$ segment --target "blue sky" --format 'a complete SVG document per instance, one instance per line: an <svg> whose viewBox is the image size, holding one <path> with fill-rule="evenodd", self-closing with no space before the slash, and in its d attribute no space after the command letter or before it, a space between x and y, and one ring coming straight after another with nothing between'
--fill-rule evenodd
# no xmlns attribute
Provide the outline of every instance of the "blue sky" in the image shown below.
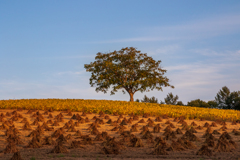
<svg viewBox="0 0 240 160"><path fill-rule="evenodd" d="M163 92L155 91L135 94L134 98L142 99L145 94L149 97L153 96L163 101L167 94L171 92L186 104L187 102L198 98L206 101L213 100L219 90L225 85L232 91L240 90L240 4L240 0L180 0L165 0L124 0L118 1L108 0L69 1L65 0L37 1L23 0L21 1L0 1L0 95L0 99L63 98L120 100L129 100L129 95L120 92L113 95L94 92L95 88L89 86L90 73L85 72L84 65L93 62L97 52L106 53L126 47L134 47L162 62L161 66L169 71L165 74L176 89L163 88Z"/></svg>

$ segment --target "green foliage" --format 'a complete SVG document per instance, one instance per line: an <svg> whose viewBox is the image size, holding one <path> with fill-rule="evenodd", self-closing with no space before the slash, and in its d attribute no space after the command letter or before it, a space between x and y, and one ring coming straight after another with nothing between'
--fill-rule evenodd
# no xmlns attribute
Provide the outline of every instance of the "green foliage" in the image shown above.
<svg viewBox="0 0 240 160"><path fill-rule="evenodd" d="M140 100L138 99L136 99L135 102L140 102Z"/></svg>
<svg viewBox="0 0 240 160"><path fill-rule="evenodd" d="M172 93L168 93L167 97L164 99L165 103L167 104L176 105L177 103L178 98L179 98L177 94L175 97Z"/></svg>
<svg viewBox="0 0 240 160"><path fill-rule="evenodd" d="M144 97L141 101L141 102L154 103L158 103L158 99L153 96L154 97L148 98L145 94Z"/></svg>
<svg viewBox="0 0 240 160"><path fill-rule="evenodd" d="M199 107L210 108L210 105L204 101L203 101L199 99L195 99L197 100L193 100L187 103L189 104L187 104L188 106Z"/></svg>
<svg viewBox="0 0 240 160"><path fill-rule="evenodd" d="M217 108L218 106L217 102L213 100L207 102L211 108Z"/></svg>
<svg viewBox="0 0 240 160"><path fill-rule="evenodd" d="M229 88L225 86L224 87L223 86L221 90L220 88L220 90L217 94L215 98L215 99L217 103L219 108L228 109L232 108L231 107L230 105L229 107L228 101L229 103L230 92Z"/></svg>
<svg viewBox="0 0 240 160"><path fill-rule="evenodd" d="M89 64L85 64L84 67L87 72L91 72L90 84L92 87L96 86L96 91L98 92L100 91L106 93L111 87L111 95L118 91L118 90L122 90L123 93L127 92L130 96L130 101L134 101L132 96L138 91L142 92L149 91L154 89L161 90L163 86L168 87L169 86L173 88L175 87L168 83L169 79L163 76L167 71L163 69L160 66L161 61L156 61L151 57L147 56L147 54L144 54L132 47L127 47L117 51L115 51L104 54L99 52L95 58L95 61Z"/></svg>
<svg viewBox="0 0 240 160"><path fill-rule="evenodd" d="M30 160L35 160L35 157L31 157Z"/></svg>
<svg viewBox="0 0 240 160"><path fill-rule="evenodd" d="M233 105L234 109L239 110L240 110L240 91L236 91L231 93L231 98L233 101Z"/></svg>
<svg viewBox="0 0 240 160"><path fill-rule="evenodd" d="M184 106L184 105L182 101L178 101L176 105Z"/></svg>
<svg viewBox="0 0 240 160"><path fill-rule="evenodd" d="M225 86L217 93L217 94L215 98L217 104L219 108L224 109L235 109L240 110L240 91L238 91L230 92L229 88Z"/></svg>

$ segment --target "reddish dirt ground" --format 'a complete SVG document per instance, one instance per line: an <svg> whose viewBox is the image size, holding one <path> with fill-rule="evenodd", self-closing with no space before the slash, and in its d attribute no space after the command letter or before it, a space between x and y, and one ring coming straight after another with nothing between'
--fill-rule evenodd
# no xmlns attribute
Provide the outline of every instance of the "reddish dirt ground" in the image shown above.
<svg viewBox="0 0 240 160"><path fill-rule="evenodd" d="M4 160L11 159L15 151L11 151L14 144L19 152L21 157L26 160L33 159L37 160L44 159L64 159L75 160L80 159L99 160L112 159L116 160L121 159L135 159L139 160L146 159L176 159L180 160L191 159L201 160L214 159L240 159L240 136L239 123L226 122L216 121L216 127L212 121L188 120L184 120L165 117L160 117L161 121L157 121L155 117L147 116L149 115L135 117L128 115L89 114L84 115L82 112L58 111L49 112L33 110L30 114L28 110L1 110L0 112L0 160ZM53 133L63 127L63 136L57 135ZM51 144L46 144L46 137L52 139ZM157 131L156 126L160 126L160 133L154 133L153 130ZM29 136L30 134L38 129L39 134ZM184 144L180 145L177 141L180 139L184 140ZM133 129L136 131L131 133L134 124L138 124ZM22 143L17 144L17 136ZM12 134L16 135L15 138L8 137ZM107 123L110 118L113 123L111 124ZM117 126L118 131L111 131ZM183 134L176 134L177 129ZM56 121L54 125L48 120ZM79 135L76 135L77 131L81 131ZM68 153L53 153L56 152L66 152ZM206 123L213 125L208 127ZM10 141L12 146L9 149ZM227 135L223 134L225 132L229 133ZM80 116L72 117L77 114ZM29 122L27 125L24 120ZM89 121L85 122L87 117ZM219 134L215 134L218 130ZM210 133L205 135L206 132ZM163 131L167 128L167 131Z"/></svg>

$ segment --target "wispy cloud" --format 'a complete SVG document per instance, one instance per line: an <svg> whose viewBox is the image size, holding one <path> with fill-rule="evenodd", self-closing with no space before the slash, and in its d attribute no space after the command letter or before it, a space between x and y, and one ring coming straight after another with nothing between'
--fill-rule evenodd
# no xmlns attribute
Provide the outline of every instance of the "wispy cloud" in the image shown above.
<svg viewBox="0 0 240 160"><path fill-rule="evenodd" d="M168 29L181 31L185 30L193 32L198 31L204 32L215 31L232 31L239 30L240 22L240 14L231 14L227 15L222 15L214 16L200 20L198 20L184 24L173 26L166 27L168 28Z"/></svg>
<svg viewBox="0 0 240 160"><path fill-rule="evenodd" d="M168 55L176 52L180 50L181 48L179 45L175 44L171 45L167 45L162 47L160 47L156 50L156 54L168 54Z"/></svg>
<svg viewBox="0 0 240 160"><path fill-rule="evenodd" d="M86 73L86 71L84 70L80 71L67 71L59 72L54 75L58 75L61 76L64 75L80 75Z"/></svg>
<svg viewBox="0 0 240 160"><path fill-rule="evenodd" d="M179 38L182 39L190 39L203 38L221 35L223 35L236 32L240 32L240 14L235 14L231 15L222 15L214 16L207 18L199 20L188 22L184 24L180 24L171 26L162 26L153 28L151 32L156 34L161 33L159 35L171 36L174 35Z"/></svg>
<svg viewBox="0 0 240 160"><path fill-rule="evenodd" d="M140 35L144 33L144 36L135 37L118 39L114 39L101 41L95 41L90 43L113 43L136 42L141 42L164 41L185 40L189 40L203 38L216 36L223 35L236 32L240 32L240 14L229 14L227 15L219 15L210 17L186 22L182 24L179 24L167 26L158 26L141 29L139 30L141 30L139 34Z"/></svg>
<svg viewBox="0 0 240 160"><path fill-rule="evenodd" d="M186 87L195 87L209 84L210 85L217 80L225 78L223 77L225 76L219 73L223 67L224 66L214 65L208 65L204 63L198 63L196 64L182 65L166 67L166 68L168 71L169 76L173 79L172 82L173 83L175 84L176 88L183 89Z"/></svg>
<svg viewBox="0 0 240 160"><path fill-rule="evenodd" d="M232 91L236 90L240 90L240 85L238 81L240 78L240 74L236 74L240 66L239 60L240 58L239 51L224 51L220 53L213 50L203 49L204 52L199 52L205 54L203 55L209 56L209 53L214 53L215 56L209 58L209 59L196 62L190 62L187 64L181 64L169 66L166 66L167 71L167 75L171 81L175 88L172 92L177 93L181 97L184 102L199 98L205 100L210 100L214 98L219 90L225 85L229 87ZM170 91L167 88L166 91Z"/></svg>
<svg viewBox="0 0 240 160"><path fill-rule="evenodd" d="M206 56L213 57L217 58L215 57L230 57L234 60L236 58L240 58L240 50L232 51L227 50L223 51L217 51L210 49L192 49L191 51L194 53L200 54Z"/></svg>
<svg viewBox="0 0 240 160"><path fill-rule="evenodd" d="M11 83L1 81L0 83L2 87L0 89L0 95L1 99L21 99L42 98L67 98L88 99L108 99L109 95L108 93L108 95L101 93L97 93L94 88L89 86L88 81L76 82L68 84L63 85L55 84L46 84L34 82L28 83L20 81L11 81Z"/></svg>
<svg viewBox="0 0 240 160"><path fill-rule="evenodd" d="M159 41L166 41L175 40L178 38L172 37L157 37L148 36L144 37L140 37L132 38L114 39L110 40L99 41L89 42L92 43L99 43L97 44L106 43L117 43L132 42L144 42Z"/></svg>

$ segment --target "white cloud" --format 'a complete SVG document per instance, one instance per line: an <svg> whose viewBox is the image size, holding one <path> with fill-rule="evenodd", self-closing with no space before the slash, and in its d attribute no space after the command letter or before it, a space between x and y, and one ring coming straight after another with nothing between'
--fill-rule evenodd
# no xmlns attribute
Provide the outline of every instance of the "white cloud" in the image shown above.
<svg viewBox="0 0 240 160"><path fill-rule="evenodd" d="M240 14L235 14L237 15L222 15L214 16L200 20L198 20L191 22L187 24L173 26L171 27L167 27L170 29L177 30L181 31L186 30L193 32L198 31L206 32L213 31L224 31L228 30L231 31L235 30L239 30L240 22Z"/></svg>
<svg viewBox="0 0 240 160"><path fill-rule="evenodd" d="M50 84L46 84L34 82L30 83L19 81L12 81L11 83L5 82L0 82L1 86L0 95L1 99L21 99L42 98L67 98L88 99L108 99L109 95L108 93L108 95L101 93L97 93L94 88L89 86L88 81L87 81L76 83L78 82L62 85L55 84L55 85Z"/></svg>
<svg viewBox="0 0 240 160"><path fill-rule="evenodd" d="M96 43L98 44L101 43L99 44L104 43L117 43L132 42L144 42L159 41L163 41L176 40L176 38L174 36L170 37L157 37L148 36L144 37L140 37L130 38L116 39L101 41L95 41L90 43Z"/></svg>
<svg viewBox="0 0 240 160"><path fill-rule="evenodd" d="M184 39L193 39L200 38L209 37L227 34L231 33L238 32L240 31L240 14L236 14L234 15L222 15L214 16L207 18L199 20L188 22L184 24L180 24L172 26L162 26L153 28L151 32L156 34L160 33L159 35L171 36L174 35L179 38Z"/></svg>
<svg viewBox="0 0 240 160"><path fill-rule="evenodd" d="M194 53L200 54L206 56L218 58L231 58L232 60L236 60L236 58L239 59L240 57L240 50L232 51L216 51L209 49L192 49L191 51Z"/></svg>
<svg viewBox="0 0 240 160"><path fill-rule="evenodd" d="M170 54L174 53L178 51L178 53L181 48L179 45L175 44L173 45L168 45L161 47L160 47L156 50L156 54Z"/></svg>
<svg viewBox="0 0 240 160"><path fill-rule="evenodd" d="M86 73L86 71L84 70L80 71L79 72L77 71L69 71L59 72L54 75L61 75L59 76L64 75L80 75Z"/></svg>
<svg viewBox="0 0 240 160"><path fill-rule="evenodd" d="M225 85L229 87L232 91L236 90L240 90L240 85L238 81L240 78L240 74L237 74L240 67L239 58L239 51L227 51L220 53L216 51L208 50L203 50L205 55L209 56L209 53L215 53L215 56L209 58L209 59L203 61L194 62L186 64L182 64L171 66L166 66L167 72L167 77L171 80L171 84L175 86L175 89L171 92L177 93L182 100L186 103L188 101L199 98L203 100L210 100L214 98L219 90Z"/></svg>

